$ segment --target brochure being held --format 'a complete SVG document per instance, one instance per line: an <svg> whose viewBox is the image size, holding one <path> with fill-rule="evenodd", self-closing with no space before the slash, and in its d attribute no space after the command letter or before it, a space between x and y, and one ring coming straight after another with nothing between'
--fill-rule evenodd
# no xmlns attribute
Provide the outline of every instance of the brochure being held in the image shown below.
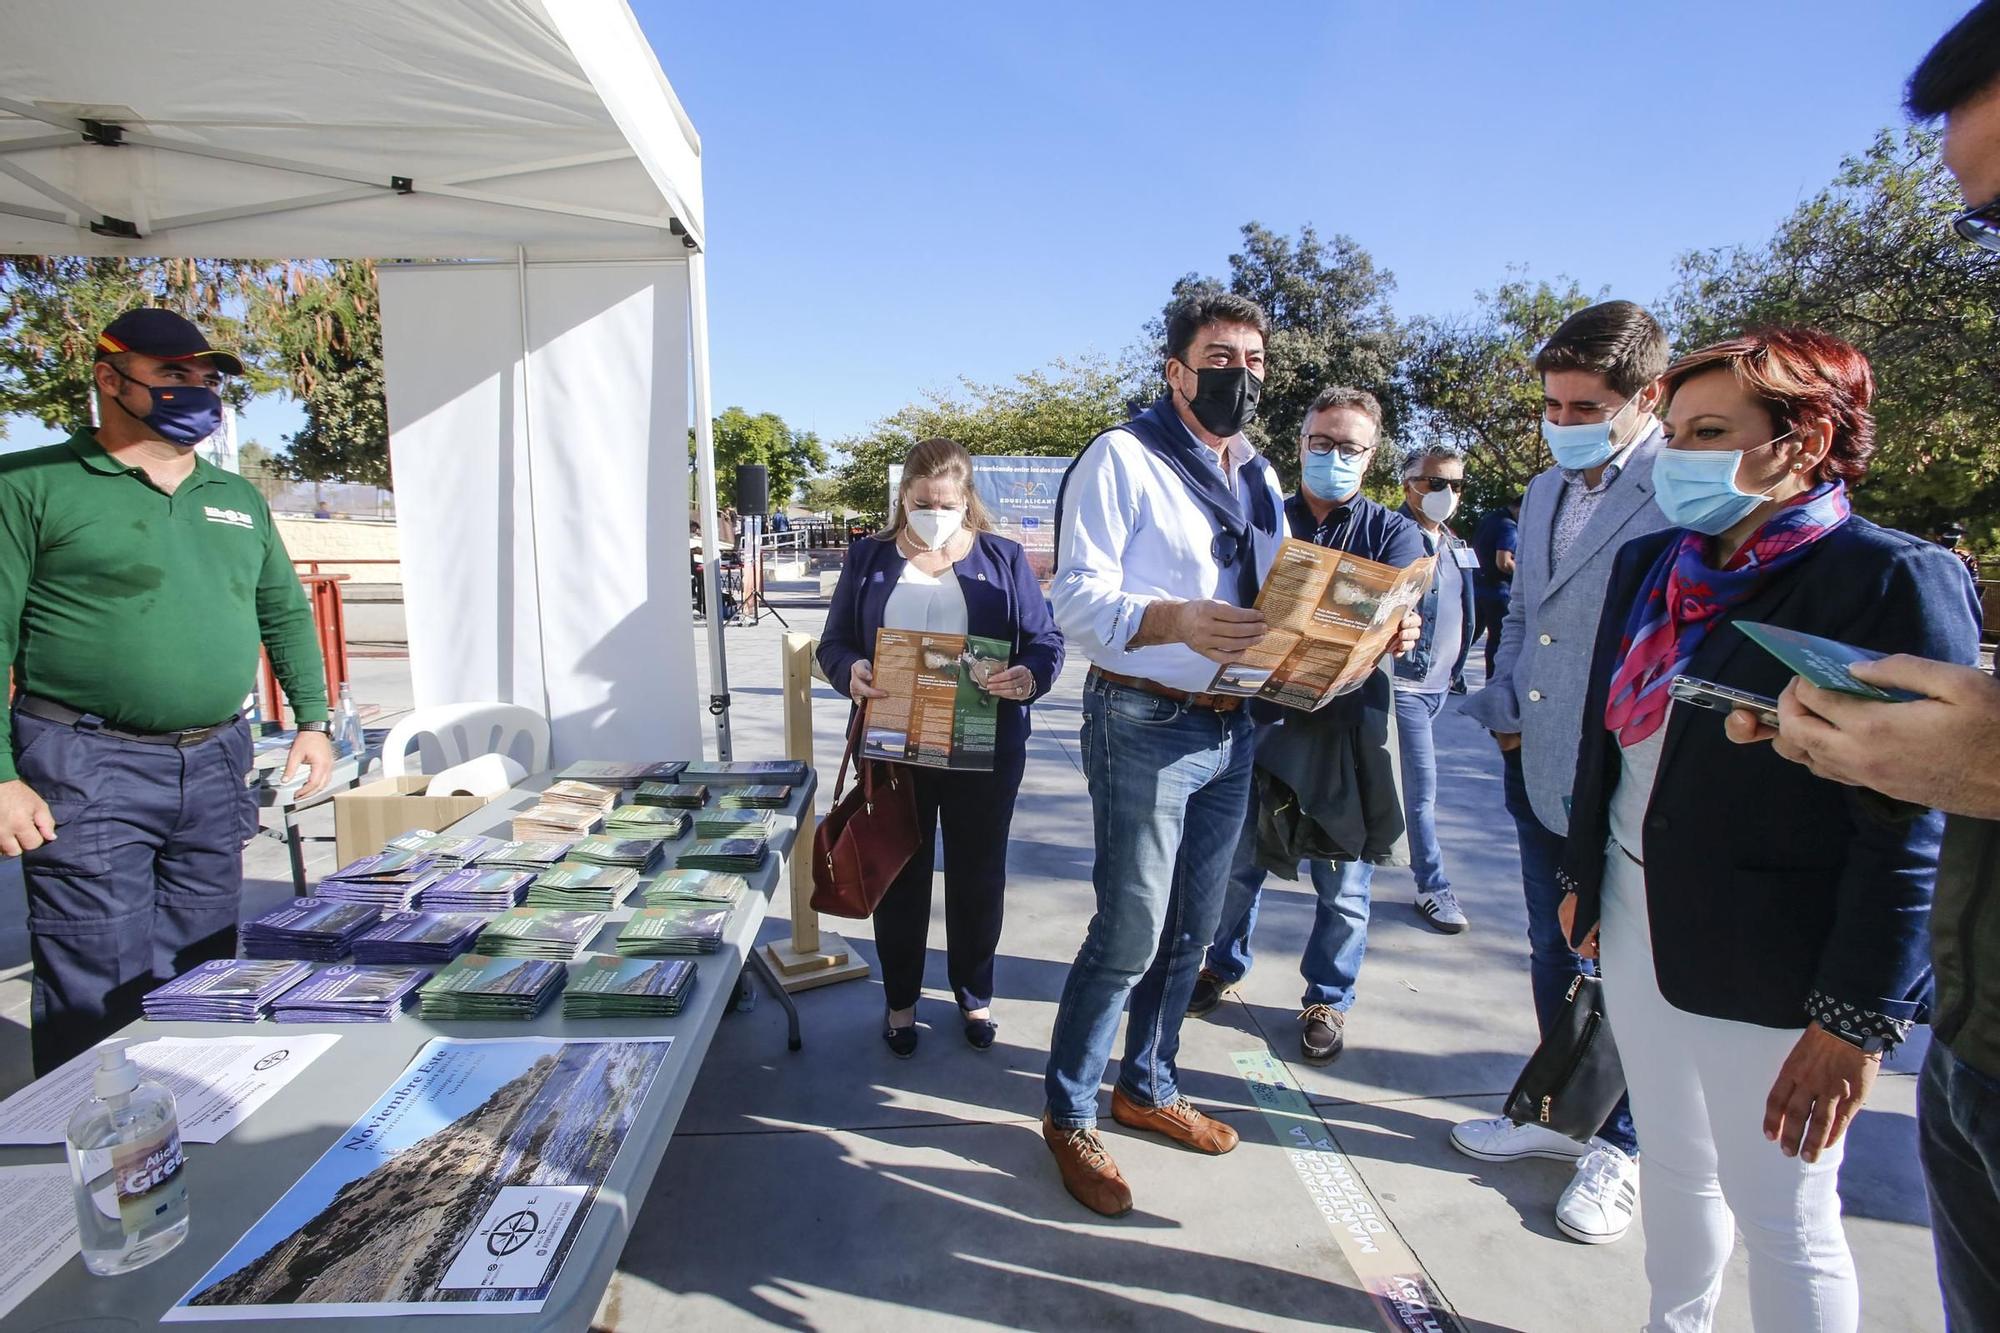
<svg viewBox="0 0 2000 1333"><path fill-rule="evenodd" d="M861 756L928 767L967 770L992 770L997 730L998 700L983 687L985 680L1008 667L1012 649L1004 641L976 636L884 629L878 630L872 666L874 686L887 694L867 701Z"/></svg>
<svg viewBox="0 0 2000 1333"><path fill-rule="evenodd" d="M1424 557L1401 569L1334 549L1286 537L1253 605L1265 615L1268 631L1240 662L1220 668L1210 689L1216 693L1262 697L1287 707L1315 710L1361 686L1395 638L1405 617L1430 586L1436 557Z"/></svg>

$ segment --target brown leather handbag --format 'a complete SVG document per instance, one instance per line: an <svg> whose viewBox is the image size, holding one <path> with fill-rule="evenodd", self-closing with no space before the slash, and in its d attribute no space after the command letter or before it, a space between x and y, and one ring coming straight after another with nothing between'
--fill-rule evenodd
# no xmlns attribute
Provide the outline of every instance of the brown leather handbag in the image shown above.
<svg viewBox="0 0 2000 1333"><path fill-rule="evenodd" d="M833 805L816 829L813 841L813 909L820 914L863 920L871 914L919 847L920 831L912 775L895 764L864 759L859 754L865 714L857 708L836 781ZM858 774L856 785L842 794L850 762Z"/></svg>

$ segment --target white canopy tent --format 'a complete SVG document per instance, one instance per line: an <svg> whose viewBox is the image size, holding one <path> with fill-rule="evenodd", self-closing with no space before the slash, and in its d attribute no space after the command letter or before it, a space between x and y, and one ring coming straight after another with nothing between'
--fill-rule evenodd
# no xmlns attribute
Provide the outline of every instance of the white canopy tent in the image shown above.
<svg viewBox="0 0 2000 1333"><path fill-rule="evenodd" d="M385 370L416 704L488 700L526 704L549 716L557 757L652 758L700 751L687 558L686 432L694 425L706 569L717 570L699 140L624 0L188 0L167 8L141 0L13 0L0 42L0 252L235 258L378 258L380 265ZM719 618L710 616L711 702L721 754L729 755L726 667Z"/></svg>

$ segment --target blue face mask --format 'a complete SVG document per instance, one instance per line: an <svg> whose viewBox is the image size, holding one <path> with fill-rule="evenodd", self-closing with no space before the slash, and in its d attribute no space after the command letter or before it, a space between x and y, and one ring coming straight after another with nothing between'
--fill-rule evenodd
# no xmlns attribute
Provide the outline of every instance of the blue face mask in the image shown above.
<svg viewBox="0 0 2000 1333"><path fill-rule="evenodd" d="M1337 449L1324 454L1316 454L1308 450L1303 453L1302 478L1307 488L1320 499L1332 501L1343 500L1359 489L1368 454L1347 460Z"/></svg>
<svg viewBox="0 0 2000 1333"><path fill-rule="evenodd" d="M1540 421L1542 435L1558 465L1567 470L1582 470L1600 466L1608 462L1616 452L1611 436L1614 424L1635 399L1629 399L1602 422L1570 425L1557 425L1544 418Z"/></svg>
<svg viewBox="0 0 2000 1333"><path fill-rule="evenodd" d="M217 391L203 386L185 385L157 386L144 384L119 371L120 377L149 391L154 406L144 417L130 412L119 399L113 399L121 409L144 423L163 439L181 447L190 448L209 438L220 428L222 419L222 401Z"/></svg>
<svg viewBox="0 0 2000 1333"><path fill-rule="evenodd" d="M1742 491L1734 482L1740 463L1750 450L1697 450L1666 447L1656 455L1652 475L1656 502L1671 525L1712 536L1727 531L1771 497ZM1781 436L1757 448L1776 444L1789 436Z"/></svg>

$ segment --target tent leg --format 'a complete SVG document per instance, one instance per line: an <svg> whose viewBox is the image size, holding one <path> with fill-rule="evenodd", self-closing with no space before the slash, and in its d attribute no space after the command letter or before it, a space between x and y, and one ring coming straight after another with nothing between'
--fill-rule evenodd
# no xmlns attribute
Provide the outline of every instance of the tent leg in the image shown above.
<svg viewBox="0 0 2000 1333"><path fill-rule="evenodd" d="M730 703L722 610L720 552L716 537L718 530L711 398L705 257L698 249L688 253L690 296L692 370L692 392L706 597L706 628L710 658L711 686L708 708L714 719L718 760L733 759L729 713Z"/></svg>

